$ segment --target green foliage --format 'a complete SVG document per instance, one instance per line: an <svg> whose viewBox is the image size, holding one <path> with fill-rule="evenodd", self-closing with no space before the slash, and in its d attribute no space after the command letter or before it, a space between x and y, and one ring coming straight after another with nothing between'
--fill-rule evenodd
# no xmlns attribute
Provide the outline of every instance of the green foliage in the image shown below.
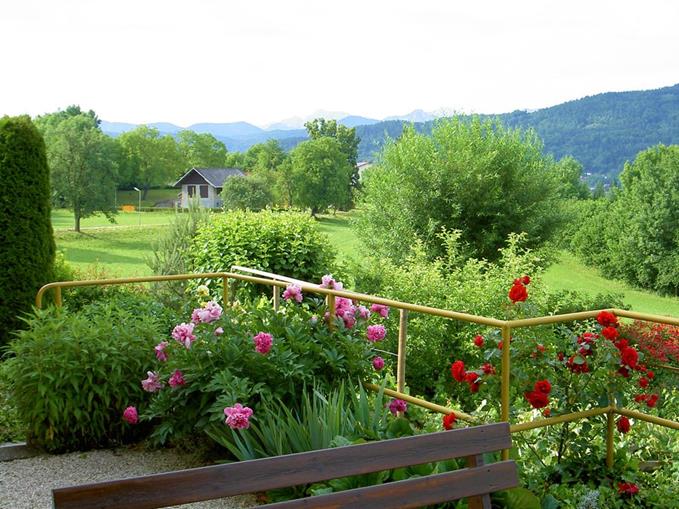
<svg viewBox="0 0 679 509"><path fill-rule="evenodd" d="M399 140L388 143L382 154L380 163L365 174L363 196L358 226L362 239L370 250L393 260L401 260L416 239L420 239L432 257L439 256L445 251L440 232L461 230L461 243L468 246L467 254L491 260L498 259L498 250L511 232L527 232L533 244L539 244L548 238L561 221L558 198L558 181L553 162L542 154L542 145L533 133L508 130L499 124L474 118L469 124L457 119L441 121L434 126L431 136L418 135L413 129L407 129Z"/></svg>
<svg viewBox="0 0 679 509"><path fill-rule="evenodd" d="M663 293L679 294L679 196L676 191L679 187L679 145L666 147L661 145L640 153L632 164L627 164L621 176L622 187L608 199L599 200L574 237L572 244L578 255L588 263L600 268L606 275L622 279L645 288L650 288Z"/></svg>
<svg viewBox="0 0 679 509"><path fill-rule="evenodd" d="M115 214L115 196L117 180L116 152L118 147L115 141L101 132L97 124L89 114L82 113L78 115L62 117L59 112L37 119L46 139L48 161L51 169L51 180L56 204L67 207L74 212L75 230L80 232L80 219L101 212L112 221Z"/></svg>
<svg viewBox="0 0 679 509"><path fill-rule="evenodd" d="M199 134L189 130L183 130L177 136L177 142L178 148L183 158L184 166L188 168L214 168L223 167L225 163L227 154L227 149L223 142L216 139L212 134L206 133Z"/></svg>
<svg viewBox="0 0 679 509"><path fill-rule="evenodd" d="M27 116L17 117L4 117L0 119L0 177L7 191L0 194L0 259L2 263L0 274L0 318L3 325L0 331L0 347L9 341L11 331L22 326L19 315L30 311L36 293L41 286L51 281L55 251L55 246L50 218L50 192L49 175L43 138Z"/></svg>
<svg viewBox="0 0 679 509"><path fill-rule="evenodd" d="M19 419L16 407L11 397L10 390L10 380L7 373L6 367L6 363L0 362L0 443L11 442L16 442L24 439L24 429Z"/></svg>
<svg viewBox="0 0 679 509"><path fill-rule="evenodd" d="M313 215L330 207L338 208L347 206L351 199L350 185L353 168L347 161L346 155L342 151L342 147L336 139L329 137L321 137L300 143L290 154L288 164L283 167L281 176L285 181L290 200L290 205L303 208L310 208Z"/></svg>
<svg viewBox="0 0 679 509"><path fill-rule="evenodd" d="M235 177L227 179L224 183L221 195L224 210L237 210L235 209L258 211L265 208L273 203L273 197L268 183L262 178L255 175L243 177Z"/></svg>
<svg viewBox="0 0 679 509"><path fill-rule="evenodd" d="M282 212L266 210L260 212L234 211L212 217L210 222L199 228L190 250L193 270L197 272L211 272L230 271L232 265L246 266L306 281L318 281L322 275L332 271L335 254L326 236L319 232L313 219L307 215L295 212Z"/></svg>
<svg viewBox="0 0 679 509"><path fill-rule="evenodd" d="M84 308L79 314L51 309L39 312L27 321L27 326L10 345L10 354L14 356L5 362L6 373L11 383L11 397L17 408L18 416L27 428L27 438L33 444L51 451L74 450L111 445L133 437L134 433L121 420L123 409L143 396L139 377L150 368L151 359L139 352L150 352L162 331L158 319L135 306L126 310L123 303L113 301Z"/></svg>
<svg viewBox="0 0 679 509"><path fill-rule="evenodd" d="M209 323L198 323L193 331L196 338L187 349L184 344L171 340L165 350L168 360L155 366L160 378L164 383L176 370L180 370L186 383L180 387L160 389L145 414L147 419L159 419L161 423L154 432L154 438L162 443L170 437L178 438L215 424L224 426L224 408L239 403L252 407L258 415L260 402L264 399L276 399L293 409L299 409L302 402L300 387L315 385L325 391L335 386L337 381L350 377L362 379L370 372L371 345L365 338L363 328L346 329L339 322L336 331L330 331L327 325L318 319L312 321L312 315L323 316L325 308L320 300L286 305L278 312L273 311L269 300L262 300L254 304L238 305L226 309L220 319ZM253 337L262 331L273 336L272 348L266 355L256 351ZM216 336L215 331L220 326L224 332Z"/></svg>

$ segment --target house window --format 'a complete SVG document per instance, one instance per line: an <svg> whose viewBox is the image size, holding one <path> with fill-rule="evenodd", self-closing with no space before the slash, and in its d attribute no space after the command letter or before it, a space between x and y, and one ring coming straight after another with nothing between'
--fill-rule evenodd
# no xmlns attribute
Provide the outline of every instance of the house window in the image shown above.
<svg viewBox="0 0 679 509"><path fill-rule="evenodd" d="M195 194L195 186L193 185L188 185L187 188L187 193L189 197L193 197Z"/></svg>
<svg viewBox="0 0 679 509"><path fill-rule="evenodd" d="M206 185L200 185L200 197L203 198L208 198L209 194L208 193L208 186Z"/></svg>

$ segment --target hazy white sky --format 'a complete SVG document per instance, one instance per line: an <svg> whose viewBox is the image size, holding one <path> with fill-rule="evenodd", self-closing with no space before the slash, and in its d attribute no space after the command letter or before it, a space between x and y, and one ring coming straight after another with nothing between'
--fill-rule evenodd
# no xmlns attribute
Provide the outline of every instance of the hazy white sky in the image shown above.
<svg viewBox="0 0 679 509"><path fill-rule="evenodd" d="M679 3L675 0L514 0L437 1L419 0L266 1L190 0L0 0L0 114L40 114L75 104L96 111L104 120L134 122L168 121L184 126L197 122L227 122L241 120L264 124L293 116L304 116L317 109L338 110L377 118L422 109L490 113L544 107L599 92L656 88L679 83Z"/></svg>

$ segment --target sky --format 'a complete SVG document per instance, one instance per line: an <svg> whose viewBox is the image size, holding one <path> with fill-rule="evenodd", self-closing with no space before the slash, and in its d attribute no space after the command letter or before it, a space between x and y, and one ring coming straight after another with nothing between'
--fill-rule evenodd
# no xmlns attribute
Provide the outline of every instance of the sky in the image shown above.
<svg viewBox="0 0 679 509"><path fill-rule="evenodd" d="M660 88L679 83L679 3L674 0L551 0L439 0L343 0L339 2L304 0L115 0L0 0L0 114L43 114L75 104L94 111L104 120L137 123L165 121L185 127L193 123L247 121L261 126L290 117L305 116L320 109L380 118L420 109L439 112L499 113L521 109L536 109L603 92Z"/></svg>

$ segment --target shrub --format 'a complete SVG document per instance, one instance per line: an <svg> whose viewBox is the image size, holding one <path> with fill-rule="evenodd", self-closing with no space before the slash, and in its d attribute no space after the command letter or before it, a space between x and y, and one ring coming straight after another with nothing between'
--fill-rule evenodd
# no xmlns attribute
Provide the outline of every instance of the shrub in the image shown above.
<svg viewBox="0 0 679 509"><path fill-rule="evenodd" d="M307 281L319 280L322 275L332 271L335 254L327 237L319 232L313 219L305 214L294 212L280 212L267 210L262 212L234 211L213 217L211 222L200 227L192 244L190 251L193 263L193 269L197 272L211 272L230 271L232 265L241 265Z"/></svg>
<svg viewBox="0 0 679 509"><path fill-rule="evenodd" d="M258 211L265 208L273 203L273 197L269 185L263 178L254 175L245 177L238 177L227 179L224 183L221 195L223 202L223 206L224 210L245 210Z"/></svg>
<svg viewBox="0 0 679 509"><path fill-rule="evenodd" d="M55 249L50 214L50 190L49 175L43 138L28 116L15 117L3 117L0 121L0 177L9 192L0 193L0 256L3 266L0 276L0 318L3 324L0 334L0 347L8 341L10 332L22 325L19 315L30 311L37 291L41 286L51 281Z"/></svg>
<svg viewBox="0 0 679 509"><path fill-rule="evenodd" d="M327 309L321 299L308 298L299 304L294 300L275 312L266 298L252 304L236 305L223 310L212 300L192 312L192 320L175 327L171 337L157 345L157 361L152 377L154 397L143 418L157 420L159 424L154 433L155 440L163 442L170 438L179 438L217 423L222 427L225 419L224 409L239 403L257 409L262 399L276 399L294 410L301 407L301 387L314 385L328 392L338 381L348 378L363 379L372 371L373 344L367 339L365 326L370 322L379 323L382 317L363 318L347 299L339 306L335 330L331 330L322 318Z"/></svg>
<svg viewBox="0 0 679 509"><path fill-rule="evenodd" d="M84 307L79 315L53 308L38 312L26 322L27 330L23 330L10 344L10 353L15 356L6 361L6 373L11 383L11 393L20 419L27 427L27 439L34 445L53 451L65 451L107 446L133 437L134 433L120 420L123 409L143 395L138 375L151 367L151 360L139 352L152 351L162 329L155 317L141 315L137 309L126 310L123 303L113 301Z"/></svg>

